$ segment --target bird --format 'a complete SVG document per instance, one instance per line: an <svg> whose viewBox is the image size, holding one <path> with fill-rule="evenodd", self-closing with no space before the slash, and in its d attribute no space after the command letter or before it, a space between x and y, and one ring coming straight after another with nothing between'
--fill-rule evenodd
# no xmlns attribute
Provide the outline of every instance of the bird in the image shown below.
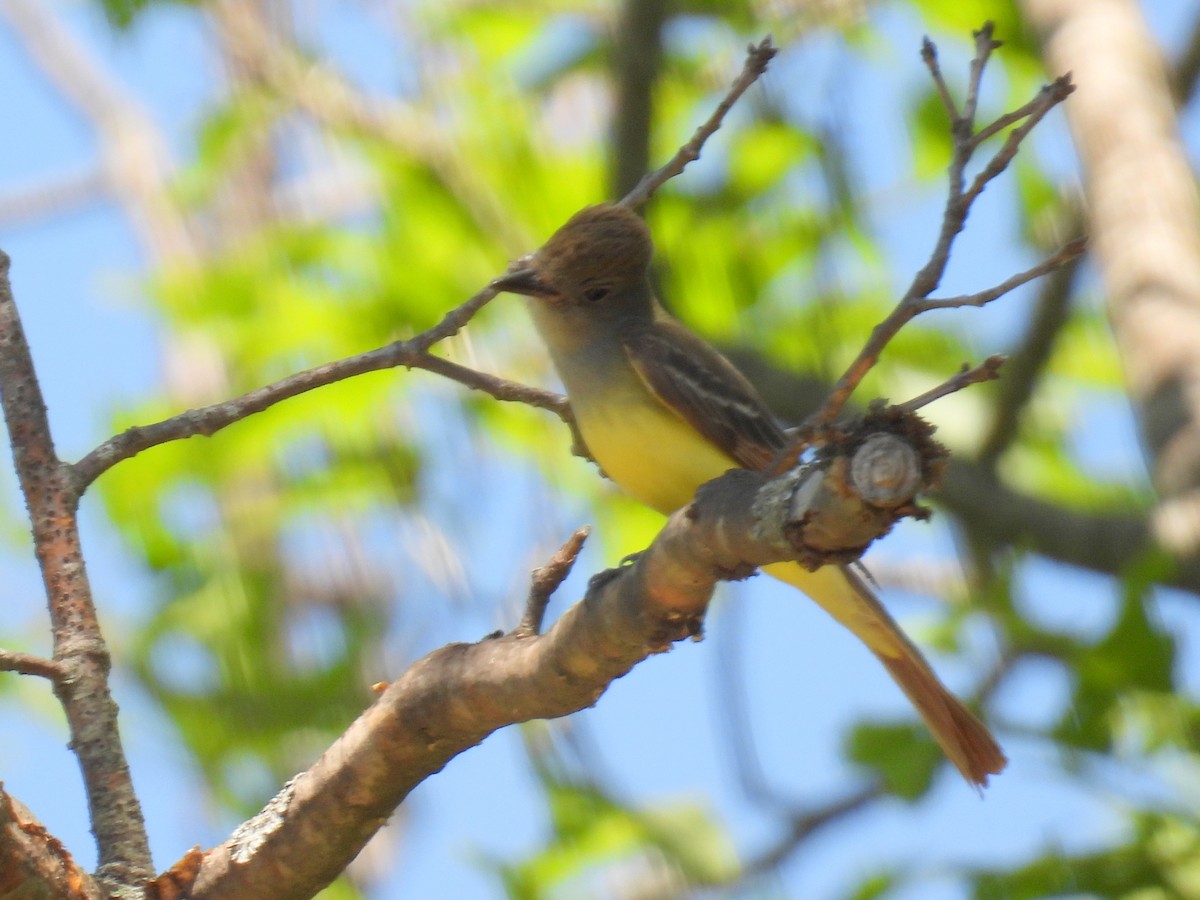
<svg viewBox="0 0 1200 900"><path fill-rule="evenodd" d="M493 283L497 290L523 295L563 386L585 446L602 471L635 500L668 515L690 503L698 487L733 468L767 470L787 443L783 430L751 383L723 355L669 314L657 299L649 275L654 246L648 226L633 210L617 204L602 204L581 209L532 254L521 259ZM848 565L826 565L812 572L793 561L763 566L764 572L801 590L868 647L907 696L948 758L968 782L980 789L1006 766L1007 758L986 726L943 685L925 658L884 607L863 577Z"/></svg>

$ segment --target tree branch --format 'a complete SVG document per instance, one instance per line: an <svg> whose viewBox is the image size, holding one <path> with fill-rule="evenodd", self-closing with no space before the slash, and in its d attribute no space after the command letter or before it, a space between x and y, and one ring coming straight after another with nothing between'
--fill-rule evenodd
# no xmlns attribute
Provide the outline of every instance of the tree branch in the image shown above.
<svg viewBox="0 0 1200 900"><path fill-rule="evenodd" d="M79 495L98 477L114 465L154 446L199 435L209 436L234 423L292 397L363 373L401 366L428 369L504 400L515 400L555 411L564 421L570 417L566 405L557 395L490 376L429 355L428 350L436 343L458 332L475 313L495 297L496 291L490 284L462 304L448 312L436 326L410 339L300 372L230 400L191 410L152 424L133 427L107 440L70 467L74 489Z"/></svg>
<svg viewBox="0 0 1200 900"><path fill-rule="evenodd" d="M1104 296L1155 488L1172 513L1161 518L1177 525L1162 532L1176 556L1200 553L1200 354L1200 319L1195 298L1200 295L1200 203L1194 174L1181 138L1162 53L1137 5L1113 0L1022 0L1041 37L1049 65L1073 70L1087 87L1067 111L1074 143L1083 165L1090 229L1105 288Z"/></svg>
<svg viewBox="0 0 1200 900"><path fill-rule="evenodd" d="M698 158L705 143L720 127L726 115L745 91L760 78L777 52L768 35L757 44L748 46L746 60L743 69L709 119L698 128L691 139L681 147L670 161L658 170L645 176L634 189L619 201L620 205L635 208L645 203L656 190L672 178L682 173L686 166Z"/></svg>
<svg viewBox="0 0 1200 900"><path fill-rule="evenodd" d="M11 671L19 674L43 677L54 682L60 681L64 676L64 670L56 661L35 655L12 651L0 650L0 671Z"/></svg>
<svg viewBox="0 0 1200 900"><path fill-rule="evenodd" d="M974 384L999 379L1001 369L1007 358L998 354L989 357L982 363L972 368L965 364L959 372L941 384L908 401L898 404L899 408L909 411L914 411L935 401Z"/></svg>
<svg viewBox="0 0 1200 900"><path fill-rule="evenodd" d="M621 196L634 189L645 175L649 166L654 93L662 62L662 32L672 0L623 0L617 29L612 42L613 69L615 85L615 108L611 146L612 196Z"/></svg>
<svg viewBox="0 0 1200 900"><path fill-rule="evenodd" d="M990 468L953 456L947 461L945 475L931 497L954 515L970 522L987 540L998 545L1024 547L1047 558L1116 577L1122 576L1127 568L1163 552L1150 509L1077 510L1018 491L997 480ZM799 421L828 395L828 383L786 372L754 353L728 346L724 350L755 385L770 407L786 420ZM1159 581L1200 595L1200 559L1175 557L1172 567L1162 573Z"/></svg>
<svg viewBox="0 0 1200 900"><path fill-rule="evenodd" d="M64 847L25 806L3 790L0 784L0 897L11 898L53 898L57 900L101 900L105 895L93 879L79 867Z"/></svg>
<svg viewBox="0 0 1200 900"><path fill-rule="evenodd" d="M531 637L540 634L546 610L552 595L569 575L590 532L589 526L583 526L575 531L568 540L545 565L534 570L532 574L530 591L527 599L525 612L513 635L520 637Z"/></svg>
<svg viewBox="0 0 1200 900"><path fill-rule="evenodd" d="M809 838L827 826L838 822L850 815L863 809L884 796L884 789L878 785L869 785L855 791L840 799L823 806L794 813L788 823L786 832L774 845L744 863L739 880L744 881L774 871Z"/></svg>
<svg viewBox="0 0 1200 900"><path fill-rule="evenodd" d="M1087 244L1085 239L1080 238L1069 242L1051 256L1034 266L1007 279L1003 282L991 288L968 295L964 295L948 298L928 298L914 302L915 315L931 310L967 307L981 307L1027 283L1051 272L1063 265L1078 260L1085 252Z"/></svg>
<svg viewBox="0 0 1200 900"><path fill-rule="evenodd" d="M132 427L102 443L71 467L74 489L80 496L92 482L115 464L159 444L200 435L209 436L241 419L302 393L367 372L400 366L427 369L503 400L521 402L552 411L571 427L575 436L574 453L588 457L565 397L470 369L427 353L435 343L458 332L480 308L494 298L496 291L490 285L449 313L436 327L414 338L297 373L231 400L188 411L156 423ZM634 206L645 201L661 184L680 173L689 162L697 158L705 141L715 132L734 103L763 72L776 53L769 37L749 48L745 67L713 114L665 166L645 178L621 203ZM331 120L356 127L374 128L392 120L368 111L336 76L328 72L305 69L306 102ZM292 86L301 78L298 61L286 52L274 50L262 62L263 74L279 87ZM262 41L252 17L222 3L217 10L225 17L227 30L248 48L260 47ZM394 132L386 131L384 137L399 140L412 130L397 117Z"/></svg>
<svg viewBox="0 0 1200 900"><path fill-rule="evenodd" d="M993 468L1005 451L1018 438L1020 414L1034 394L1039 380L1050 360L1062 330L1068 320L1072 290L1079 268L1080 259L1076 259L1057 269L1042 283L1034 313L1023 336L1009 356L991 420L981 444L977 457L979 464L986 468Z"/></svg>
<svg viewBox="0 0 1200 900"><path fill-rule="evenodd" d="M932 498L952 513L970 522L971 529L993 545L1025 547L1048 558L1120 578L1130 568L1163 553L1148 511L1139 514L1077 511L1017 491L995 480L992 472L975 464L952 458L948 462L942 482ZM1200 594L1200 560L1177 557L1157 581Z"/></svg>
<svg viewBox="0 0 1200 900"><path fill-rule="evenodd" d="M487 394L500 401L515 402L550 411L567 424L573 424L573 414L565 396L554 392L508 380L491 374L478 371L446 359L422 352L403 364L410 368L419 368L446 377L467 387Z"/></svg>
<svg viewBox="0 0 1200 900"><path fill-rule="evenodd" d="M922 41L921 58L929 71L939 97L951 123L957 123L960 119L960 114L946 82L940 67L936 45L926 36Z"/></svg>
<svg viewBox="0 0 1200 900"><path fill-rule="evenodd" d="M1200 16L1196 16L1190 34L1182 52L1176 61L1171 74L1171 89L1177 103L1181 108L1187 106L1194 97L1197 81L1200 77Z"/></svg>
<svg viewBox="0 0 1200 900"><path fill-rule="evenodd" d="M562 716L594 704L612 681L649 656L669 649L672 642L697 635L717 581L747 575L754 566L797 557L796 545L811 554L813 541L801 536L829 517L841 521L858 502L845 487L823 489L847 463L831 461L769 480L757 473L737 469L704 486L690 506L675 513L650 546L633 563L593 578L586 595L542 635L522 631L489 637L475 644L449 644L418 661L391 684L310 769L290 781L263 811L205 857L191 895L194 900L269 896L278 900L307 897L338 874L418 783L497 729L516 722ZM880 522L876 536L891 526Z"/></svg>
<svg viewBox="0 0 1200 900"><path fill-rule="evenodd" d="M976 34L977 53L972 62L968 94L961 119L952 119L951 130L954 148L948 177L949 192L938 237L929 260L917 273L904 296L889 316L875 328L860 353L840 378L821 407L806 420L795 443L781 463L784 468L802 452L810 434L830 425L841 413L847 401L893 337L916 316L928 310L967 305L982 305L1081 254L1083 245L1069 244L1048 260L985 292L944 300L928 299L943 277L956 236L963 230L970 208L985 186L1005 169L1030 131L1052 107L1065 100L1074 89L1068 75L1043 88L1034 100L1006 116L976 133L974 120L979 83L988 57L996 46L989 23ZM970 188L965 188L964 169L983 138L1020 119L1025 119L972 182ZM938 85L942 80L935 52L927 42L921 54ZM943 99L951 113L954 107L947 93Z"/></svg>
<svg viewBox="0 0 1200 900"><path fill-rule="evenodd" d="M78 496L71 481L69 468L59 461L55 452L43 397L11 290L8 257L0 251L0 399L11 442L15 467L30 516L34 545L46 591L54 645L53 662L61 672L54 689L65 711L73 748L81 768L99 854L98 879L113 887L142 884L153 874L142 814L131 780L118 729L117 709L108 689L109 652L101 632L85 569L76 516Z"/></svg>

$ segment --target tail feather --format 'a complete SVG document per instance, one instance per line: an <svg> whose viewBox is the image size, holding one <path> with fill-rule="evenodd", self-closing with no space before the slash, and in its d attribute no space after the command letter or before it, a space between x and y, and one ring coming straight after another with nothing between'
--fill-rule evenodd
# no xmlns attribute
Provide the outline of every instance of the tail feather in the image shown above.
<svg viewBox="0 0 1200 900"><path fill-rule="evenodd" d="M856 573L844 567L827 566L811 573L795 563L782 563L763 567L767 573L802 590L867 645L908 697L947 757L967 780L978 787L986 786L989 775L998 774L1006 765L1007 759L987 727L976 717L942 684L917 647L910 641L870 589Z"/></svg>
<svg viewBox="0 0 1200 900"><path fill-rule="evenodd" d="M906 656L890 657L876 654L892 677L908 697L949 759L967 780L981 788L987 785L989 775L999 774L1008 760L986 726L944 687L922 659Z"/></svg>

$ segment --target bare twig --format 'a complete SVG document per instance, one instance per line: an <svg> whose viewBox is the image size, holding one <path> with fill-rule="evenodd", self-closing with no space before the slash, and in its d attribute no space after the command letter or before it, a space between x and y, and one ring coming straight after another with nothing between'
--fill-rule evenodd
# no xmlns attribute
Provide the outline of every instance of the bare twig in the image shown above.
<svg viewBox="0 0 1200 900"><path fill-rule="evenodd" d="M1013 276L996 286L973 294L946 298L927 298L914 303L915 315L929 310L968 307L981 307L1027 283L1051 272L1063 265L1082 257L1087 245L1086 239L1080 238L1067 243L1054 254L1033 267Z"/></svg>
<svg viewBox="0 0 1200 900"><path fill-rule="evenodd" d="M999 43L993 39L991 22L975 33L976 54L971 64L967 97L961 119L952 117L954 108L937 63L936 49L926 38L921 55L933 77L951 118L953 150L948 173L949 190L941 225L930 258L914 277L908 289L891 313L875 327L863 348L835 384L821 406L791 433L791 439L769 470L777 474L793 466L807 447L821 441L867 373L876 365L885 347L910 320L928 310L964 306L981 306L1079 256L1084 250L1083 240L1071 242L1047 260L986 291L952 298L928 299L944 275L956 237L963 229L972 205L987 184L1005 169L1026 137L1050 109L1064 100L1074 89L1069 76L1064 76L1042 89L1034 100L997 121L1008 123L1024 119L967 188L964 171L979 143L978 134L994 135L999 129L992 124L976 133L974 120L980 83L987 59Z"/></svg>
<svg viewBox="0 0 1200 900"><path fill-rule="evenodd" d="M472 389L486 393L497 400L515 402L550 411L569 424L573 418L572 412L565 396L558 393L508 380L464 366L447 359L424 352L403 364L409 368L417 368L441 375Z"/></svg>
<svg viewBox="0 0 1200 900"><path fill-rule="evenodd" d="M977 455L978 464L986 468L992 468L1017 437L1020 414L1034 394L1038 382L1051 358L1058 339L1069 318L1073 285L1080 267L1077 260L1058 268L1042 283L1035 309L1025 332L1011 353L999 389L991 419Z"/></svg>
<svg viewBox="0 0 1200 900"><path fill-rule="evenodd" d="M976 51L970 65L970 70L967 95L964 105L962 120L967 127L968 132L973 129L978 103L978 96L984 70L992 52L1000 47L1002 43L994 40L994 23L988 20L979 30L974 32Z"/></svg>
<svg viewBox="0 0 1200 900"><path fill-rule="evenodd" d="M1086 247L1086 240L1079 239L1069 243L1043 262L985 291L949 298L929 298L913 293L913 288L881 323L876 326L860 353L832 389L824 404L798 428L793 430L793 440L772 467L772 472L781 472L792 466L803 451L839 414L857 386L878 360L883 350L893 337L910 321L918 315L929 310L983 305L1038 277L1080 256ZM942 262L943 268L948 256Z"/></svg>
<svg viewBox="0 0 1200 900"><path fill-rule="evenodd" d="M534 570L531 577L531 586L522 620L512 634L517 637L531 637L540 634L544 617L550 598L570 573L590 532L590 527L584 526L575 531L572 535L545 565Z"/></svg>
<svg viewBox="0 0 1200 900"><path fill-rule="evenodd" d="M19 185L7 186L0 190L0 227L11 227L31 224L39 219L53 216L94 201L105 192L109 185L104 173L95 165L59 173L51 178L35 180L23 179Z"/></svg>
<svg viewBox="0 0 1200 900"><path fill-rule="evenodd" d="M1006 360L1005 356L997 354L989 357L982 363L972 368L965 364L959 372L941 384L904 403L897 404L898 408L914 411L936 400L963 389L973 384L999 379L999 371Z"/></svg>
<svg viewBox="0 0 1200 900"><path fill-rule="evenodd" d="M1073 89L1069 77L1064 76L1042 90L1035 101L1019 109L1026 121L1011 133L1007 141L972 182L970 189L964 189L964 170L978 144L974 135L974 116L979 81L987 58L998 44L992 39L990 25L976 33L977 53L972 63L970 87L962 119L952 124L954 148L949 174L950 189L939 234L929 260L916 275L908 290L892 313L875 328L862 351L838 381L824 404L805 424L804 432L810 434L835 420L862 379L876 363L882 351L904 324L923 311L955 305L981 305L1079 255L1083 246L1075 241L1046 261L990 290L950 300L926 300L939 284L947 266L954 239L962 230L972 204L987 183L1003 171L1029 132L1048 110L1066 98ZM803 448L792 448L787 457L793 460ZM930 66L931 53L926 48L922 55ZM939 71L934 64L930 71Z"/></svg>
<svg viewBox="0 0 1200 900"><path fill-rule="evenodd" d="M209 436L241 419L302 393L363 373L401 366L429 369L505 400L517 400L554 411L565 419L570 415L565 403L556 395L476 372L430 356L427 351L436 343L458 332L478 310L493 299L497 292L490 284L448 313L436 326L410 339L305 370L230 400L185 412L153 424L133 427L107 440L70 467L75 492L81 493L100 475L119 462L157 445L198 435Z"/></svg>
<svg viewBox="0 0 1200 900"><path fill-rule="evenodd" d="M971 187L964 196L965 207L969 207L979 195L987 184L1005 170L1016 154L1022 142L1028 134L1052 108L1067 98L1075 90L1069 75L1064 75L1049 85L1043 87L1034 101L1027 105L1029 111L1024 114L1026 120L1011 132L1003 145L974 180Z"/></svg>
<svg viewBox="0 0 1200 900"><path fill-rule="evenodd" d="M449 313L436 327L414 338L297 373L231 400L188 411L150 425L135 426L101 444L71 467L73 485L79 494L113 465L159 444L199 435L209 436L235 422L293 396L364 373L399 366L427 369L503 400L522 402L552 411L575 431L575 453L588 456L565 399L557 394L507 381L428 354L435 343L457 332L496 292L490 285ZM306 105L333 121L357 128L376 130L382 123L394 122L396 131L383 131L382 136L402 142L421 129L410 129L408 120L398 115L391 120L361 105L350 90L331 72L305 67L288 53L275 53L263 62L264 75L274 80L278 87L308 85ZM764 71L776 52L769 36L750 48L743 70L713 114L663 168L645 178L621 203L634 206L645 201L659 186L697 158L705 141L715 132L734 103ZM258 47L262 40L247 17L231 13L231 28L248 47Z"/></svg>
<svg viewBox="0 0 1200 900"><path fill-rule="evenodd" d="M960 121L960 114L943 76L938 60L936 45L927 36L922 39L922 48L921 53L922 59L929 70L938 94L947 113L949 119L952 123Z"/></svg>
<svg viewBox="0 0 1200 900"><path fill-rule="evenodd" d="M1060 83L1064 80L1060 78L1050 85L1044 86L1034 98L1017 109L1002 115L994 121L977 131L971 139L971 143L974 149L1004 129L1021 121L1030 116L1036 115L1041 116L1045 112L1048 95L1052 96L1054 92L1069 86L1069 82L1060 87Z"/></svg>
<svg viewBox="0 0 1200 900"><path fill-rule="evenodd" d="M25 675L39 676L55 682L59 681L64 675L63 667L54 660L23 652L0 650L0 671L9 671Z"/></svg>
<svg viewBox="0 0 1200 900"><path fill-rule="evenodd" d="M78 495L73 489L69 470L56 455L41 389L11 290L8 257L0 251L0 399L12 447L15 467L32 523L33 540L45 588L53 636L53 660L62 673L54 682L55 690L66 715L73 748L81 768L99 854L98 879L114 889L141 884L153 874L144 822L120 739L116 706L111 697L107 678L111 660L99 624L83 560L76 515Z"/></svg>
<svg viewBox="0 0 1200 900"><path fill-rule="evenodd" d="M777 51L769 35L760 42L749 46L743 69L709 119L698 128L690 140L681 147L668 163L656 171L645 176L632 191L619 201L620 205L635 208L646 202L653 193L667 181L681 173L687 165L699 158L703 145L720 127L726 115L741 96L764 72Z"/></svg>
<svg viewBox="0 0 1200 900"><path fill-rule="evenodd" d="M1017 490L995 479L988 468L954 455L947 462L945 476L934 495L947 510L967 522L982 520L983 537L994 546L1035 546L1039 555L1115 577L1158 545L1146 508L1123 503L1085 511L1071 510ZM828 392L828 385L777 367L754 353L732 350L737 366L752 380L770 406L785 420L800 420L823 401ZM1200 594L1200 559L1189 557L1178 560L1161 578L1163 583Z"/></svg>
<svg viewBox="0 0 1200 900"><path fill-rule="evenodd" d="M882 785L872 784L819 808L796 813L789 822L787 833L778 841L757 856L747 860L739 874L742 881L774 871L811 836L826 826L837 822L854 813L863 809L884 796Z"/></svg>
<svg viewBox="0 0 1200 900"><path fill-rule="evenodd" d="M999 658L981 680L975 692L975 702L982 705L992 698L1022 658L1039 655L1030 649L1014 649L1010 648L1005 650Z"/></svg>

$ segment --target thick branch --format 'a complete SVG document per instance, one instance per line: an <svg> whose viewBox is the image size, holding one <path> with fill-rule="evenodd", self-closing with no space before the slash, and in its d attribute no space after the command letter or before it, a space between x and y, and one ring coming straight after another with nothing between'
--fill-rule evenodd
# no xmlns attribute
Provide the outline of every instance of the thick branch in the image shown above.
<svg viewBox="0 0 1200 900"><path fill-rule="evenodd" d="M1126 0L1026 0L1022 3L1041 36L1049 65L1072 69L1084 87L1067 112L1075 145L1083 165L1090 227L1109 313L1156 490L1180 514L1168 516L1181 527L1165 536L1177 554L1200 551L1200 336L1200 196L1180 135L1162 54L1137 4Z"/></svg>
<svg viewBox="0 0 1200 900"><path fill-rule="evenodd" d="M942 483L933 497L952 513L970 522L972 530L996 546L1025 547L1051 559L1119 577L1130 568L1162 553L1148 510L1139 515L1120 512L1093 513L1077 511L1014 490L996 481L991 472L972 463L950 459ZM1200 561L1193 558L1176 560L1173 568L1162 573L1160 582L1200 594Z"/></svg>
<svg viewBox="0 0 1200 900"><path fill-rule="evenodd" d="M242 826L228 841L207 854L192 893L194 900L267 896L279 899L306 897L335 877L418 783L498 728L517 722L565 715L595 703L610 683L650 655L667 650L672 642L697 635L717 580L749 574L753 566L796 557L791 548L792 534L826 518L849 519L845 507L855 502L846 490L811 490L813 480L832 478L837 462L767 480L755 473L737 469L701 488L693 504L673 516L649 548L634 563L594 578L583 601L572 607L543 635L519 632L441 648L414 664L350 727L309 770L293 779L259 816ZM802 496L813 502L795 505Z"/></svg>
<svg viewBox="0 0 1200 900"><path fill-rule="evenodd" d="M142 883L153 873L141 810L133 788L118 729L117 710L108 689L109 654L100 629L85 570L76 517L77 503L68 468L56 457L43 398L8 280L9 258L0 251L0 396L19 481L30 515L34 545L46 591L53 635L54 662L62 674L54 688L67 716L72 747L81 765L100 862L98 875L102 882L116 886Z"/></svg>
<svg viewBox="0 0 1200 900"><path fill-rule="evenodd" d="M25 806L6 793L0 784L0 898L55 898L59 900L100 900L104 895L92 878L82 871L60 842L50 834Z"/></svg>
<svg viewBox="0 0 1200 900"><path fill-rule="evenodd" d="M1200 77L1200 14L1194 20L1191 31L1182 52L1176 61L1170 76L1172 92L1179 106L1186 107L1193 99L1197 82Z"/></svg>
<svg viewBox="0 0 1200 900"><path fill-rule="evenodd" d="M612 156L612 196L620 196L635 188L648 169L650 158L650 142L654 95L662 60L662 32L672 0L624 0L612 47L615 90L615 113L613 119Z"/></svg>
<svg viewBox="0 0 1200 900"><path fill-rule="evenodd" d="M997 546L1021 546L1048 558L1112 576L1120 576L1130 567L1161 551L1149 510L1077 510L1015 490L995 478L991 469L953 456L947 463L946 475L932 496L953 514L966 520ZM750 379L769 404L784 420L799 420L828 394L828 383L801 377L775 367L755 354L729 347L723 349ZM1162 574L1160 582L1200 594L1200 559L1176 559L1174 568Z"/></svg>

